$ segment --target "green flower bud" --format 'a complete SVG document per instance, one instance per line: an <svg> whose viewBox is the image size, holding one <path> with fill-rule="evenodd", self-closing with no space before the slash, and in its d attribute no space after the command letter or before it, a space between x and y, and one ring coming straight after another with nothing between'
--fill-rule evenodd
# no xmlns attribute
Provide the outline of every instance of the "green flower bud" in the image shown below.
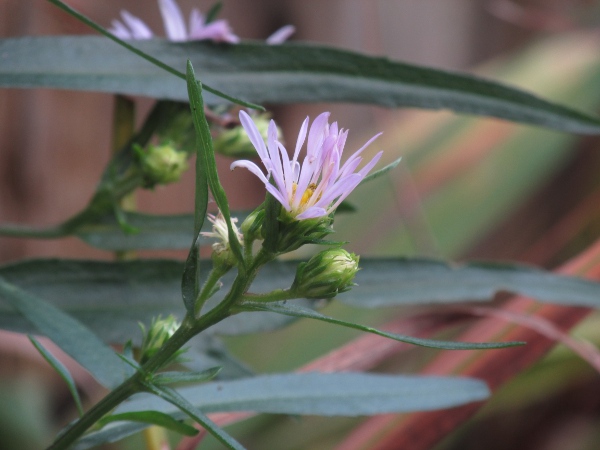
<svg viewBox="0 0 600 450"><path fill-rule="evenodd" d="M213 141L214 151L226 156L238 158L243 157L245 158L257 156L256 151L247 134L242 126L235 126L234 128L228 129L224 129ZM260 134L264 140L267 140L267 135L270 118L269 114L262 114L252 117ZM278 137L281 138L282 134L278 127Z"/></svg>
<svg viewBox="0 0 600 450"><path fill-rule="evenodd" d="M150 145L145 153L138 148L137 153L140 159L142 171L146 187L153 187L157 184L167 184L179 181L181 176L188 168L187 157L187 153L176 149L171 145L167 144L158 146Z"/></svg>
<svg viewBox="0 0 600 450"><path fill-rule="evenodd" d="M170 315L164 319L159 316L153 320L147 332L144 326L140 322L140 327L144 336L142 341L140 361L143 363L155 354L174 333L179 328L180 324L173 315Z"/></svg>
<svg viewBox="0 0 600 450"><path fill-rule="evenodd" d="M359 257L340 248L336 248L323 251L314 256L306 263L300 264L297 270L296 276L291 289L295 296L312 299L327 298L333 298L339 293L347 291L354 285L353 280L358 268Z"/></svg>
<svg viewBox="0 0 600 450"><path fill-rule="evenodd" d="M264 219L264 209L260 207L254 211L250 214L247 217L242 223L240 227L240 230L243 235L245 240L249 242L252 242L258 239L262 239L261 234L261 229L262 223Z"/></svg>

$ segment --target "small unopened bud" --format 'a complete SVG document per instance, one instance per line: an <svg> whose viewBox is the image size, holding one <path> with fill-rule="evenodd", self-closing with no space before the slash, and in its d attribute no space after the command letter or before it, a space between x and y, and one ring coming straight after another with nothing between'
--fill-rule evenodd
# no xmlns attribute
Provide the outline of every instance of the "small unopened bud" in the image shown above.
<svg viewBox="0 0 600 450"><path fill-rule="evenodd" d="M166 144L157 146L150 145L145 153L139 148L137 152L140 159L142 171L145 183L147 187L153 187L157 184L167 184L179 181L182 175L188 168L187 153L176 149L171 145Z"/></svg>
<svg viewBox="0 0 600 450"><path fill-rule="evenodd" d="M264 219L264 209L259 208L248 215L245 220L241 223L240 229L246 241L252 242L258 239L261 239L261 229L262 223Z"/></svg>
<svg viewBox="0 0 600 450"><path fill-rule="evenodd" d="M354 285L353 280L358 268L359 257L340 248L336 248L323 251L314 256L306 263L301 264L297 270L296 276L291 289L297 297L302 297L311 299L328 298L333 298L339 293L347 291Z"/></svg>
<svg viewBox="0 0 600 450"><path fill-rule="evenodd" d="M140 362L144 362L154 355L175 332L179 328L180 324L173 315L170 315L163 319L159 316L153 320L147 331L144 326L140 323L143 335L143 339L141 349L141 353Z"/></svg>
<svg viewBox="0 0 600 450"><path fill-rule="evenodd" d="M243 127L238 125L230 129L225 129L213 140L214 150L219 153L228 156L238 158L244 157L245 158L257 156L256 151L246 132ZM253 117L253 120L263 140L267 140L268 131L270 116L267 114L261 114ZM282 134L278 127L278 137L281 138Z"/></svg>

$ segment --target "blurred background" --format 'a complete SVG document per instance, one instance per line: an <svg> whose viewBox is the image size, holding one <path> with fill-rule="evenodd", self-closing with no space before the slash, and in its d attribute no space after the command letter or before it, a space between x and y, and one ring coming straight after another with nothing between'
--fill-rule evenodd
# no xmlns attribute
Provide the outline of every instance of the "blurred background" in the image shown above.
<svg viewBox="0 0 600 450"><path fill-rule="evenodd" d="M577 136L490 119L459 117L444 111L387 110L377 107L342 104L281 105L270 108L288 143L293 142L303 118L329 110L342 127L350 129L347 151L357 148L377 131L385 134L370 146L371 154L383 148L387 163L403 155L403 163L390 174L360 189L348 199L359 211L336 219L337 239L351 241L349 248L363 255L511 259L553 268L592 244L600 232L599 138ZM466 71L527 89L543 97L589 112L598 112L600 104L600 4L591 0L333 0L245 1L225 0L220 17L228 19L235 33L244 39L263 39L284 24L293 24L297 30L291 39L344 48L443 69ZM0 95L0 221L41 226L58 223L85 207L110 156L114 97L107 94L49 90L1 90ZM600 449L597 433L600 391L597 374L560 349L514 383L466 432L443 448L477 449L485 429L487 449ZM71 412L68 395L58 378L19 335L1 333L0 342L0 428L0 448L37 448ZM334 442L352 426L352 422L263 418L245 425L249 448L334 449ZM251 364L258 371L291 370L356 335L311 325L279 333L271 346L256 350ZM90 34L90 30L48 3L31 0L0 0L0 36ZM0 239L0 262L39 257L113 258L109 253L95 250L75 238L55 240ZM163 35L160 15L155 1L69 1L70 5L107 27L123 8L142 19L158 34ZM193 175L189 172L179 184L137 194L137 204L140 211L159 213L191 212L193 195ZM231 161L220 157L221 175L234 210L252 208L262 201L263 189L254 177L238 169L234 178L227 168ZM241 354L258 345L248 338L228 339L231 348ZM579 332L588 339L600 339L596 319L588 319ZM91 400L101 395L82 370L77 379ZM194 5L207 12L212 1L178 1L186 16ZM139 123L153 103L141 97L136 102ZM184 256L182 252L147 252L141 256ZM418 357L394 370L422 365ZM531 379L547 381L530 391ZM281 447L280 435L296 437ZM355 317L359 313L339 310L338 314ZM508 407L512 411L510 424L506 421ZM537 417L528 422L514 417ZM364 318L377 323L384 317Z"/></svg>

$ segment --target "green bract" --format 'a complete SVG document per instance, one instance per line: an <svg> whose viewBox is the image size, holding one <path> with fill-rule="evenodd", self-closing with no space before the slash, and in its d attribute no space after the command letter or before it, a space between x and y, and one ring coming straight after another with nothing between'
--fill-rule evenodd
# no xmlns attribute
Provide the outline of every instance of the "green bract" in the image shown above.
<svg viewBox="0 0 600 450"><path fill-rule="evenodd" d="M338 294L347 291L353 286L353 280L358 270L358 265L359 257L341 248L335 248L323 251L312 257L308 262L299 265L296 274L291 290L298 297L302 297L311 299L326 298L333 298Z"/></svg>

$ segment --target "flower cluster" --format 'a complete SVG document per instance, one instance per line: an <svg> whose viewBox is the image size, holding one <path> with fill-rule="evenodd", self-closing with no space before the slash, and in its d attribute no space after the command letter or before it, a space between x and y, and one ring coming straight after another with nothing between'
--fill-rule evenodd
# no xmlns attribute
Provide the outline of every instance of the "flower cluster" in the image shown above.
<svg viewBox="0 0 600 450"><path fill-rule="evenodd" d="M192 9L187 27L181 10L174 0L158 0L160 10L162 17L167 38L172 41L178 42L198 40L211 40L215 42L238 43L241 39L234 34L228 22L222 19L212 21L208 24L205 18L197 8ZM122 39L135 39L140 40L153 38L154 34L144 22L127 11L123 10L121 14L122 21L114 19L110 31L116 36ZM266 40L267 44L279 44L285 41L296 30L292 25L286 25L274 33Z"/></svg>
<svg viewBox="0 0 600 450"><path fill-rule="evenodd" d="M363 168L355 172L362 160L361 154L368 145L381 134L376 135L357 151L349 157L345 163L340 165L348 130L338 129L337 123L329 124L329 113L323 113L315 119L309 129L309 121L308 116L301 127L292 159L289 158L287 150L278 140L276 123L271 120L266 145L255 124L246 112L240 111L240 120L259 156L266 170L266 174L253 162L246 160L235 161L231 166L232 170L237 167L243 167L249 170L263 182L266 188L291 216L298 220L316 218L326 216L336 209L340 204L364 178L380 159L382 152L378 152ZM306 154L301 165L298 160L301 149L309 136ZM269 182L271 177L274 183Z"/></svg>

